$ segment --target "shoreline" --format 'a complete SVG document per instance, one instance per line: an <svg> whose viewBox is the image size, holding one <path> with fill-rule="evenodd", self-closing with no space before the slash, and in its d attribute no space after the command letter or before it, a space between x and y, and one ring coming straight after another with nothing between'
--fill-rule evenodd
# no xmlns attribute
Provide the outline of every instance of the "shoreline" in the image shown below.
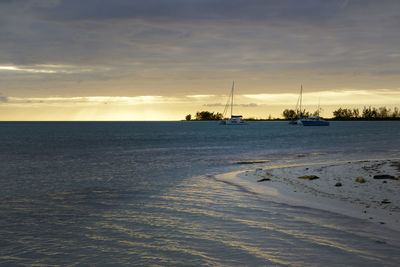
<svg viewBox="0 0 400 267"><path fill-rule="evenodd" d="M340 161L310 162L266 166L217 176L219 180L234 182L235 184L248 188L255 193L276 199L277 201L293 205L319 209L366 220L390 229L400 232L400 159L375 159ZM378 175L389 175L382 178Z"/></svg>

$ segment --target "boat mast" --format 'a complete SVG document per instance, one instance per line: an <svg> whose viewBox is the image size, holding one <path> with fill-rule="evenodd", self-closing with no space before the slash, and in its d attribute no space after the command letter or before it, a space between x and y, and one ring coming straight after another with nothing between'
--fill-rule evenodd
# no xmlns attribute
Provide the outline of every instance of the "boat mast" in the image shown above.
<svg viewBox="0 0 400 267"><path fill-rule="evenodd" d="M231 102L231 117L232 119L233 109L233 102L234 88L234 80L232 86L232 90L231 97L232 95Z"/></svg>
<svg viewBox="0 0 400 267"><path fill-rule="evenodd" d="M302 114L302 93L303 89L301 84L300 98L300 114L299 115L301 120Z"/></svg>

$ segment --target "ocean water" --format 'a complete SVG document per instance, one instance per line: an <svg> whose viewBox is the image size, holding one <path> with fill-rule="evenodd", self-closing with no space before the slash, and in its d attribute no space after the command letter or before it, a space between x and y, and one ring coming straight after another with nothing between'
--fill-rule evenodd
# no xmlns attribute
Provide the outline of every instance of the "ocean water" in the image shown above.
<svg viewBox="0 0 400 267"><path fill-rule="evenodd" d="M260 196L240 186L218 180L217 174L259 167L264 164L239 164L254 161L268 161L269 165L285 162L391 158L400 158L400 122L332 122L330 127L301 127L289 125L285 122L252 122L243 126L220 125L216 122L0 122L0 265L72 265L197 266L201 265L248 266L344 266L397 266L400 261L400 233L366 221L320 210L280 203L271 197Z"/></svg>

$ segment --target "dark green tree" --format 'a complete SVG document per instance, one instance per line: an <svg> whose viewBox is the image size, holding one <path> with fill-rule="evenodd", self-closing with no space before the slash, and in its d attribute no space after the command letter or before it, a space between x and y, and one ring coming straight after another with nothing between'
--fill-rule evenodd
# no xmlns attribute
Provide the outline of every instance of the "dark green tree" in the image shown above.
<svg viewBox="0 0 400 267"><path fill-rule="evenodd" d="M379 107L378 112L378 117L384 119L384 118L388 118L390 117L389 115L391 112L391 110L386 108L387 107Z"/></svg>
<svg viewBox="0 0 400 267"><path fill-rule="evenodd" d="M364 107L363 110L362 118L367 119L376 119L378 116L378 111L374 106L373 109L370 105L370 107Z"/></svg>
<svg viewBox="0 0 400 267"><path fill-rule="evenodd" d="M283 115L284 119L289 120L295 119L298 118L298 115L296 111L292 109L286 109L283 111Z"/></svg>
<svg viewBox="0 0 400 267"><path fill-rule="evenodd" d="M217 112L217 113L206 111L200 111L202 112L197 112L196 115L195 120L221 120L223 119L223 115L222 114Z"/></svg>
<svg viewBox="0 0 400 267"><path fill-rule="evenodd" d="M355 118L359 118L360 114L359 109L358 108L354 108L353 111L353 117Z"/></svg>
<svg viewBox="0 0 400 267"><path fill-rule="evenodd" d="M400 116L399 109L396 107L395 106L393 113L392 114L392 118L399 118Z"/></svg>
<svg viewBox="0 0 400 267"><path fill-rule="evenodd" d="M346 120L358 117L359 113L358 109L354 109L340 108L336 110L333 113L334 118L340 120Z"/></svg>

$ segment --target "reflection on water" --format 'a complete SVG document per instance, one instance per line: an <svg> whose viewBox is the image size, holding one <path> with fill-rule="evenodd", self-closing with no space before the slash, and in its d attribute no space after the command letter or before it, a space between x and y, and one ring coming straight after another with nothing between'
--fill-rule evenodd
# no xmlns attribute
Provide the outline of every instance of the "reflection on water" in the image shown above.
<svg viewBox="0 0 400 267"><path fill-rule="evenodd" d="M10 225L1 225L2 229L8 229L8 232L2 231L2 263L41 264L64 264L73 261L78 264L126 264L147 265L151 264L170 265L240 265L244 263L251 265L320 265L321 263L372 266L382 265L395 266L400 259L400 249L398 245L390 243L388 238L377 230L370 232L371 226L368 222L321 211L286 205L263 199L208 177L193 177L161 195L153 197L152 202L129 202L129 192L117 192L98 190L50 195L33 202L25 198L14 201L14 212L24 214L23 219ZM11 227L24 231L17 233ZM52 202L47 206L40 201Z"/></svg>
<svg viewBox="0 0 400 267"><path fill-rule="evenodd" d="M247 133L236 129L228 134L241 142L237 153L229 149L220 150L230 142L223 140L226 128L215 130L211 124L195 124L183 127L185 132L175 124L164 134L156 124L138 124L151 129L144 130L136 124L121 125L122 130L113 130L117 124L109 126L94 124L77 126L66 135L64 131L70 129L63 124L53 128L47 124L39 129L28 129L36 134L24 134L14 129L18 138L13 139L7 134L0 145L0 166L3 171L0 181L0 265L157 265L162 266L235 265L262 266L266 265L315 266L326 265L396 266L400 259L399 234L365 221L327 212L280 203L271 196L260 196L249 188L230 182L223 182L215 178L216 173L238 170L244 167L234 162L262 160L273 165L274 158L294 158L307 160L307 157L319 157L323 160L337 160L336 147L331 145L328 152L318 151L317 147L299 152L302 145L298 144L293 154L288 144L295 144L288 131L302 131L297 128L286 128L287 124L263 124L259 127L248 126ZM279 151L278 140L288 146ZM371 139L372 135L360 142L358 148ZM204 133L213 133L213 138L207 139ZM137 131L137 137L132 137L131 131ZM351 144L351 136L343 144ZM260 137L270 136L274 141ZM340 144L337 150L346 150ZM328 133L321 132L321 139ZM312 132L312 138L319 134ZM153 140L145 144L143 140Z"/></svg>

